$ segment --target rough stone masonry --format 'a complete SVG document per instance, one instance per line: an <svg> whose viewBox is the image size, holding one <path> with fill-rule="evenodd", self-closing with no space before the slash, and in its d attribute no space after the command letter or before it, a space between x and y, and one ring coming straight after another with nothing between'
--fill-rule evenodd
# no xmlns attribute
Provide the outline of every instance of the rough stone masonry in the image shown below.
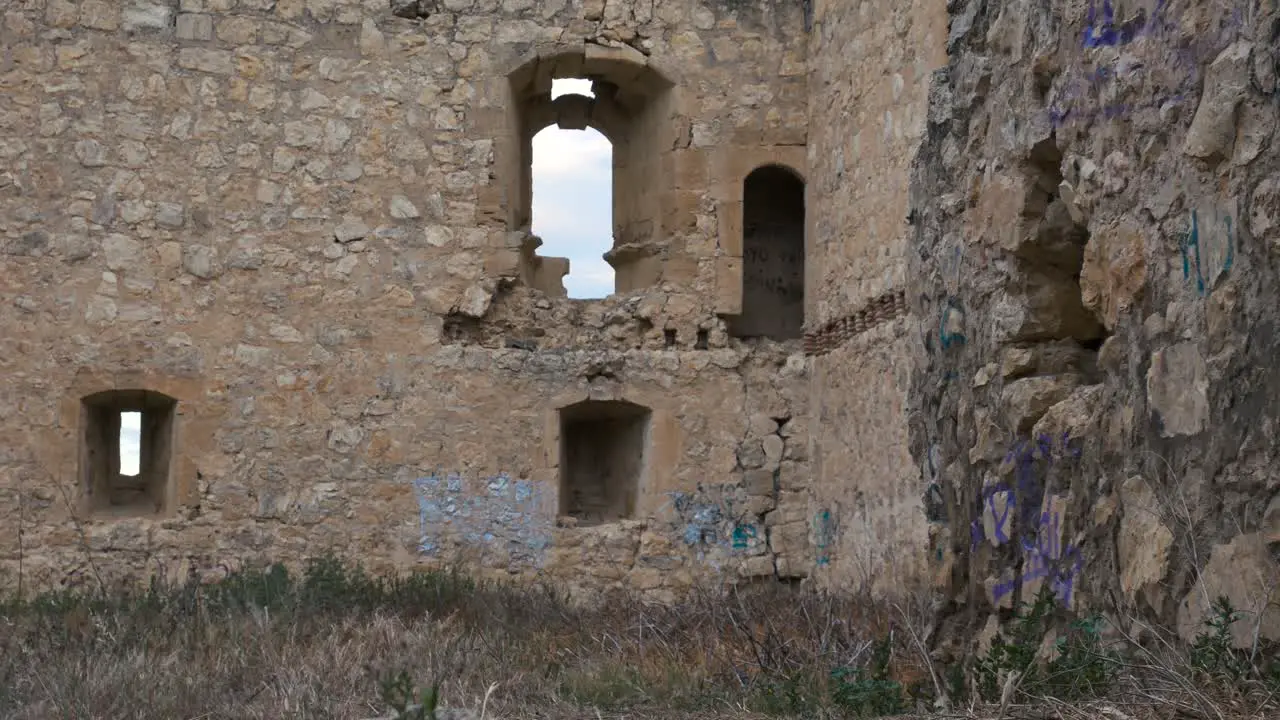
<svg viewBox="0 0 1280 720"><path fill-rule="evenodd" d="M15 0L0 13L0 576L7 587L221 572L220 568L336 552L383 572L459 561L485 575L549 578L584 592L625 586L663 600L700 581L808 581L836 589L940 593L940 618L964 637L1046 582L1073 608L1115 603L1190 628L1211 592L1227 592L1280 633L1264 592L1276 586L1280 512L1272 460L1275 246L1275 8L1266 2L1067 3L724 0L125 0ZM565 298L566 259L543 256L531 231L531 137L549 126L599 130L613 145L613 296L590 302ZM141 461L135 475L123 472L119 443L123 413L141 414ZM550 97L555 78L590 78L592 94Z"/></svg>

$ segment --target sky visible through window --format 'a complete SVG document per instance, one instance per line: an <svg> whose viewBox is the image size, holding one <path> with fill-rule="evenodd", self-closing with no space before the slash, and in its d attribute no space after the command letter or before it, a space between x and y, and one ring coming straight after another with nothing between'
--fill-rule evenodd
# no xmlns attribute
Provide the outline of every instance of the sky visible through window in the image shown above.
<svg viewBox="0 0 1280 720"><path fill-rule="evenodd" d="M614 291L614 271L600 256L612 247L612 147L608 140L596 130L563 130L553 125L536 134L532 142L533 162L532 231L544 241L537 254L546 257L567 257L570 261L570 273L563 279L569 298L602 298ZM558 79L553 81L552 99L570 93L592 96L590 81L581 79Z"/></svg>
<svg viewBox="0 0 1280 720"><path fill-rule="evenodd" d="M121 412L121 418L119 444L120 470L120 475L133 476L139 474L140 456L140 435L141 413L137 412Z"/></svg>

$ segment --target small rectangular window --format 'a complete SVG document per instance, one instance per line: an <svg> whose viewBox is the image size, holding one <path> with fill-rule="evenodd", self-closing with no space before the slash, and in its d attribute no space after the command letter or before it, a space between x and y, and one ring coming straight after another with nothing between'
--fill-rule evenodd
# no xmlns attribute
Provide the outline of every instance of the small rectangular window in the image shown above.
<svg viewBox="0 0 1280 720"><path fill-rule="evenodd" d="M177 401L161 393L142 390L119 390L98 393L82 399L80 463L81 483L91 511L117 514L150 514L163 512L169 493Z"/></svg>

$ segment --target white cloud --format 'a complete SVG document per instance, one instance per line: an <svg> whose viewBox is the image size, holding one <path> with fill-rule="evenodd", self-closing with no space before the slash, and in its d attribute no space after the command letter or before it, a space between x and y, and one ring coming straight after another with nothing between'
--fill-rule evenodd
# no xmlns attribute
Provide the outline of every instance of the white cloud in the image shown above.
<svg viewBox="0 0 1280 720"><path fill-rule="evenodd" d="M553 100L558 97L565 94L580 94L590 97L594 97L591 80L582 78L559 78L552 81L551 97Z"/></svg>
<svg viewBox="0 0 1280 720"><path fill-rule="evenodd" d="M604 136L594 129L580 130L564 130L552 125L535 135L532 142L534 160L533 169L535 183L541 178L585 179L589 176L594 177L600 173L611 174L612 156L612 146Z"/></svg>
<svg viewBox="0 0 1280 720"><path fill-rule="evenodd" d="M139 471L140 449L141 413L135 412L123 412L121 417L119 445L120 465L120 474L130 476L137 475Z"/></svg>
<svg viewBox="0 0 1280 720"><path fill-rule="evenodd" d="M533 138L533 232L544 240L538 254L550 257L567 257L570 261L570 273L563 279L570 298L598 298L610 294L614 287L613 270L600 256L612 247L612 148L608 140L595 130L575 131L549 127Z"/></svg>

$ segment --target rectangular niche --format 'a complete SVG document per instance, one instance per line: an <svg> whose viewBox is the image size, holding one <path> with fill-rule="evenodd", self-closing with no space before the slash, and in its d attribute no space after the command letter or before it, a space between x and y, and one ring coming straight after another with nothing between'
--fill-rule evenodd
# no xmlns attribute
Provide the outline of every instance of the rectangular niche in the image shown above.
<svg viewBox="0 0 1280 720"><path fill-rule="evenodd" d="M648 408L624 401L585 401L560 409L561 464L560 469L560 514L574 517L579 527L618 521L634 516L641 480L645 471L652 413Z"/></svg>
<svg viewBox="0 0 1280 720"><path fill-rule="evenodd" d="M177 400L161 393L144 390L111 390L85 397L81 404L80 476L89 511L96 513L129 515L158 514L164 510L170 485ZM127 451L122 453L122 437Z"/></svg>

